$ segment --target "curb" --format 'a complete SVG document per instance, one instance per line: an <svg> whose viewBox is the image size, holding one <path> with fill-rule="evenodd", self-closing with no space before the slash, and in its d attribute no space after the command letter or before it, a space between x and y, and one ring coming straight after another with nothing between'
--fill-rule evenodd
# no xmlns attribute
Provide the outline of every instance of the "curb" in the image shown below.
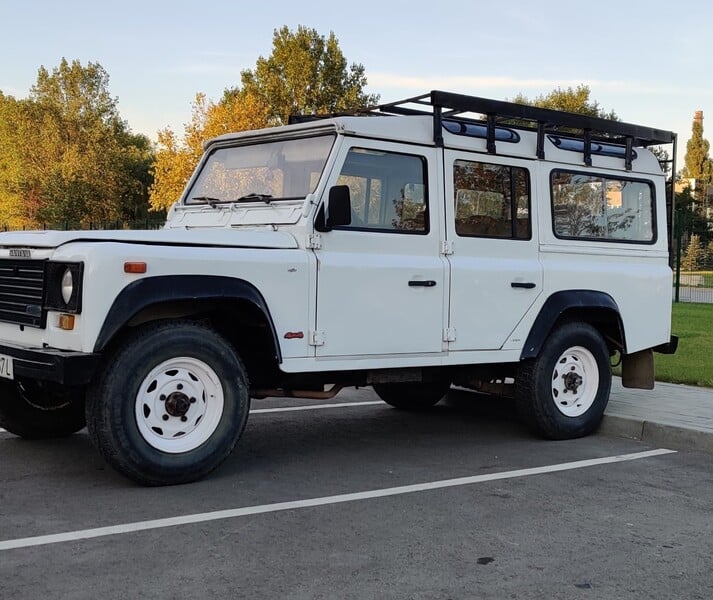
<svg viewBox="0 0 713 600"><path fill-rule="evenodd" d="M598 430L599 434L611 437L619 437L641 441L648 444L679 450L689 450L713 453L713 431L691 428L621 416L605 414Z"/></svg>

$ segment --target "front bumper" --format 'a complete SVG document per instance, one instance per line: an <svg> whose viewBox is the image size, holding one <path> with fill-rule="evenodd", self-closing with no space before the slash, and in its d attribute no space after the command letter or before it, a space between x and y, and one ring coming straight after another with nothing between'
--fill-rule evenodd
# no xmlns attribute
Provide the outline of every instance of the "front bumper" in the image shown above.
<svg viewBox="0 0 713 600"><path fill-rule="evenodd" d="M64 351L52 348L29 348L4 344L0 344L0 354L12 357L14 375L14 379L30 379L56 382L63 385L74 386L84 385L90 382L98 365L100 355L95 353L85 353L73 351Z"/></svg>

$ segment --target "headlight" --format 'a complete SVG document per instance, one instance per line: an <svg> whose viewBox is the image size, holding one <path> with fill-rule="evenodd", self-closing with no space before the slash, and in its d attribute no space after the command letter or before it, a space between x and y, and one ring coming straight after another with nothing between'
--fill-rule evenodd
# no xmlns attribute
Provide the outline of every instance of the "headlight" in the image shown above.
<svg viewBox="0 0 713 600"><path fill-rule="evenodd" d="M61 262L47 261L45 268L45 275L44 286L45 292L44 309L76 314L81 314L82 287L84 266L83 262Z"/></svg>
<svg viewBox="0 0 713 600"><path fill-rule="evenodd" d="M68 267L64 273L61 280L61 294L65 304L69 304L72 297L74 286L72 271Z"/></svg>

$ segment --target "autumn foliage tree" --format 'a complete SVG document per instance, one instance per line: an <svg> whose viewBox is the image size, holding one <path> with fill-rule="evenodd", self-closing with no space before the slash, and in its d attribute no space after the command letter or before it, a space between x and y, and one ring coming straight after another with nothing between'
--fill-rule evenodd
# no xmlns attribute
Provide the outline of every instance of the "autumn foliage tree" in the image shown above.
<svg viewBox="0 0 713 600"><path fill-rule="evenodd" d="M272 54L267 58L259 57L254 69L241 72L241 85L226 89L222 98L216 102L208 100L204 94L198 94L194 102L191 120L185 127L182 137L169 128L159 131L157 153L153 171L155 180L150 193L151 208L155 210L168 209L179 197L202 153L202 144L207 139L225 133L285 124L291 114L331 113L356 109L377 102L379 97L363 92L367 82L363 65L348 64L333 33L326 37L319 35L316 30L299 26L296 32L284 27L274 32Z"/></svg>
<svg viewBox="0 0 713 600"><path fill-rule="evenodd" d="M37 226L62 223L78 226L93 221L113 221L136 217L146 213L152 154L148 137L133 134L119 115L116 100L108 92L108 73L97 63L88 63L85 67L77 60L69 62L63 58L60 65L51 72L42 66L27 99L20 100L0 95L0 164L7 167L0 170L0 216L11 226Z"/></svg>
<svg viewBox="0 0 713 600"><path fill-rule="evenodd" d="M185 125L182 139L169 127L158 132L158 148L153 168L154 181L150 191L150 202L153 210L167 210L178 198L202 154L204 141L225 133L261 128L268 125L268 107L254 96L244 91L226 91L219 102L212 102L202 93L197 94L193 104L191 121Z"/></svg>

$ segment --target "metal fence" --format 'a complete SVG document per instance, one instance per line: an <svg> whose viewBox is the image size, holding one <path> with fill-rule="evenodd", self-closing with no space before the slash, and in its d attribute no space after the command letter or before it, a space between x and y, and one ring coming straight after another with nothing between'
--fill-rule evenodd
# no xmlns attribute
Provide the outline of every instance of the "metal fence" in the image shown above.
<svg viewBox="0 0 713 600"><path fill-rule="evenodd" d="M67 231L80 230L84 231L89 230L153 230L162 228L165 223L165 218L157 219L150 219L146 219L127 221L122 220L106 221L71 222L67 221L54 223L43 223L36 227L19 227L3 224L0 228L3 231L44 230L54 230Z"/></svg>
<svg viewBox="0 0 713 600"><path fill-rule="evenodd" d="M689 212L677 212L674 233L674 241L672 251L672 266L674 270L674 280L673 299L677 302L713 303L713 219L704 218L701 214L695 215Z"/></svg>

